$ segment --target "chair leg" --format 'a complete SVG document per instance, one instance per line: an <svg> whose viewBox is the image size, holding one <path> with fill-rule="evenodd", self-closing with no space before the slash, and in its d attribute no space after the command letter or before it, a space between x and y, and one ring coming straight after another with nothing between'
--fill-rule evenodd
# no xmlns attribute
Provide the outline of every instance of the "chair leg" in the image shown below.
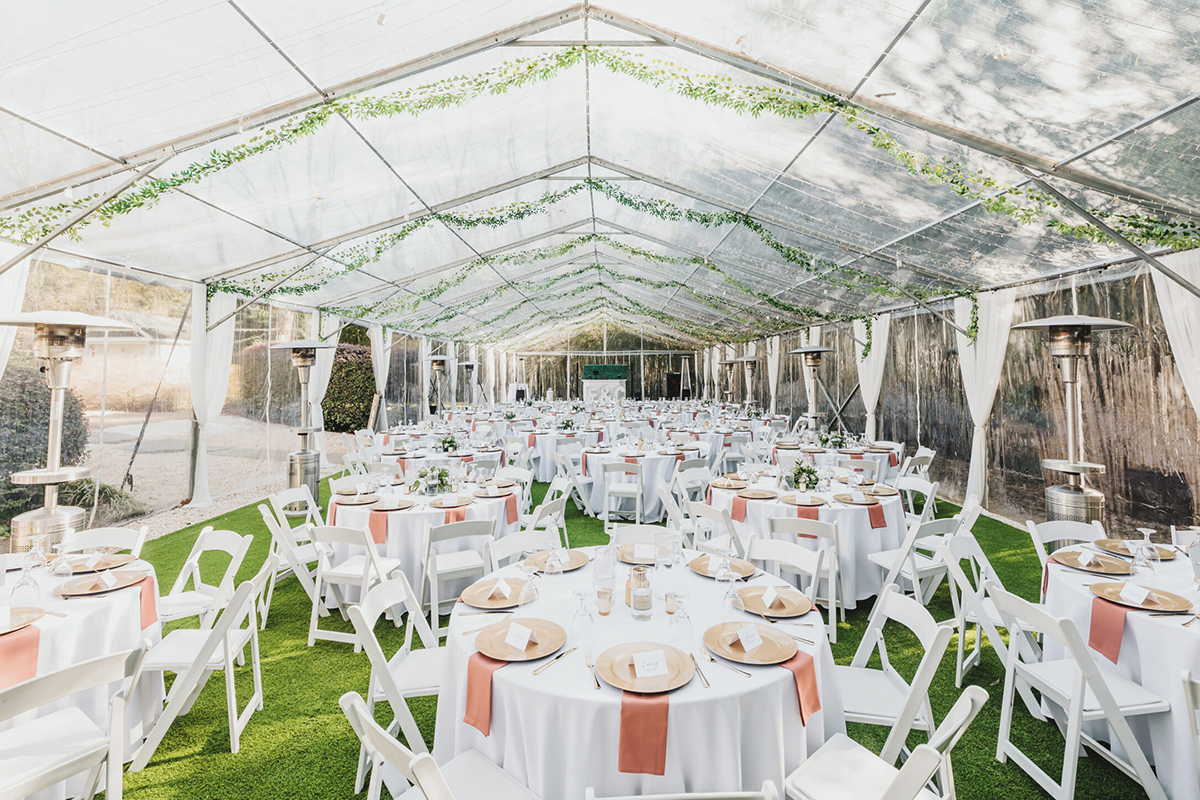
<svg viewBox="0 0 1200 800"><path fill-rule="evenodd" d="M261 624L261 630L266 628L269 611L278 574L277 572L272 575L267 587L265 597L260 607Z"/></svg>
<svg viewBox="0 0 1200 800"><path fill-rule="evenodd" d="M316 582L310 619L307 646L312 647L315 643L315 635L317 628L318 608L322 603L321 581L319 577Z"/></svg>
<svg viewBox="0 0 1200 800"><path fill-rule="evenodd" d="M225 684L231 753L235 754L239 751L240 741L238 726L238 720L234 666L233 660L227 646L226 648L225 669Z"/></svg>

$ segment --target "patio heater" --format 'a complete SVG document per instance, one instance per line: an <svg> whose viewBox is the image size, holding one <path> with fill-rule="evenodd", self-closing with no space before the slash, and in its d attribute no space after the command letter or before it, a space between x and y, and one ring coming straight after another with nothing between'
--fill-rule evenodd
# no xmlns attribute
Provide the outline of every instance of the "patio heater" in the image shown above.
<svg viewBox="0 0 1200 800"><path fill-rule="evenodd" d="M759 359L755 356L745 356L737 359L737 362L742 364L748 369L747 386L747 397L746 404L747 408L756 404L754 396L755 375Z"/></svg>
<svg viewBox="0 0 1200 800"><path fill-rule="evenodd" d="M65 466L61 464L64 405L72 363L84 357L87 330L130 330L132 326L124 322L73 312L45 311L15 314L0 319L0 325L34 327L34 355L45 362L40 369L51 392L46 468L25 470L11 474L13 484L31 486L40 485L44 487L44 506L13 517L11 521L12 548L14 552L28 551L35 537L45 535L47 546L60 542L67 531L85 528L86 513L84 509L58 504L58 488L60 484L87 478L92 470L87 466Z"/></svg>
<svg viewBox="0 0 1200 800"><path fill-rule="evenodd" d="M525 367L526 358L519 355L517 369L517 383L515 395L515 401L520 402L525 400L527 396L527 389Z"/></svg>
<svg viewBox="0 0 1200 800"><path fill-rule="evenodd" d="M468 398L468 407L474 407L477 403L477 397L475 379L475 370L479 362L471 361L463 361L458 364L465 370L466 376L466 382Z"/></svg>
<svg viewBox="0 0 1200 800"><path fill-rule="evenodd" d="M686 399L690 399L692 394L692 386L689 367L689 357L683 356L681 360L680 393L680 400Z"/></svg>
<svg viewBox="0 0 1200 800"><path fill-rule="evenodd" d="M444 409L443 398L444 384L447 356L436 355L430 357L434 396L433 400L429 404L430 414L440 419Z"/></svg>
<svg viewBox="0 0 1200 800"><path fill-rule="evenodd" d="M1089 522L1103 519L1105 497L1101 492L1086 485L1086 475L1105 473L1104 465L1084 461L1082 455L1082 424L1078 391L1079 361L1090 354L1091 332L1131 328L1130 324L1111 319L1076 315L1042 318L1014 326L1014 330L1034 330L1049 333L1050 353L1056 360L1065 391L1065 413L1067 429L1067 453L1065 459L1042 459L1042 466L1045 470L1066 474L1068 483L1048 486L1045 491L1047 519Z"/></svg>
<svg viewBox="0 0 1200 800"><path fill-rule="evenodd" d="M817 370L821 364L823 355L834 352L833 348L812 345L793 349L788 353L803 356L804 366L813 380L815 386L819 387L832 408L840 426L844 430L845 426L831 398L817 374ZM810 429L817 430L819 426L822 414L815 411L816 403L815 398L811 401L809 411L804 416L809 422Z"/></svg>
<svg viewBox="0 0 1200 800"><path fill-rule="evenodd" d="M738 362L735 360L723 360L718 363L725 368L725 381L726 387L723 393L726 399L726 404L731 404L732 402L734 375L734 369Z"/></svg>
<svg viewBox="0 0 1200 800"><path fill-rule="evenodd" d="M301 390L300 425L291 431L299 436L299 448L288 455L288 488L308 487L314 499L319 498L320 452L310 447L310 437L323 430L312 426L308 387L312 368L316 364L316 350L336 348L335 343L318 340L298 340L271 345L271 350L290 350L292 365L296 367ZM297 503L284 508L287 512L297 514L308 513L303 504Z"/></svg>

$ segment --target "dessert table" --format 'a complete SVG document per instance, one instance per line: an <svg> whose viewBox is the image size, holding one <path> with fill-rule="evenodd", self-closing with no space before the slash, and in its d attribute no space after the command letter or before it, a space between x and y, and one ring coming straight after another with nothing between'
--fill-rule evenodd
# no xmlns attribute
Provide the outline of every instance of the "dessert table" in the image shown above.
<svg viewBox="0 0 1200 800"><path fill-rule="evenodd" d="M477 629L496 617L474 615L464 602L457 604L451 621L436 721L434 757L440 764L468 749L474 748L544 798L579 798L592 786L600 796L757 789L767 779L781 786L784 777L833 735L846 730L832 654L816 613L801 618L813 628L782 624L769 627L796 633L814 644L797 643L800 652L812 656L820 709L808 706L807 724L802 723L796 676L781 666L742 666L748 677L701 657L703 633L714 624L727 621L753 623L758 617L725 604L723 586L681 564L676 588L689 594L683 602L692 622L692 633L683 652L693 653L710 688L705 688L699 674L667 696L665 754L660 773L622 771L623 692L602 681L597 691L580 646L538 676L533 670L550 660L507 664L492 673L488 735L463 719L467 714L468 663L476 651ZM671 636L662 600L655 599L651 620L636 621L620 596L629 568L618 562L616 569L617 596L610 616L595 618L593 651L598 661L608 647L631 642L670 643ZM571 624L579 603L572 593L584 590L593 601L594 560L576 571L537 578L539 597L516 610L516 618L550 619L568 632L564 650L576 647ZM784 585L766 574L744 585ZM522 575L515 565L498 572L512 581ZM685 562L698 555L685 552Z"/></svg>
<svg viewBox="0 0 1200 800"><path fill-rule="evenodd" d="M65 600L55 594L55 588L73 577L52 575L45 567L33 570L40 589L36 606L65 616L48 614L22 630L0 636L0 689L99 657L135 648L143 638L154 644L162 638L157 608L158 589L153 566L139 559L122 568L148 573L143 583L102 594ZM165 695L162 674L145 672L126 707L126 757L130 757L159 714ZM77 708L102 729L106 730L111 696L119 687L115 684L72 695L0 723L0 731L65 708ZM31 796L36 800L60 800L82 794L86 776L77 776ZM18 570L7 573L0 607L8 609L9 593L22 574Z"/></svg>
<svg viewBox="0 0 1200 800"><path fill-rule="evenodd" d="M1173 800L1198 800L1200 792L1189 727L1194 724L1193 713L1187 706L1180 677L1183 670L1190 670L1194 677L1200 676L1200 623L1183 627L1192 615L1153 617L1147 611L1131 610L1125 615L1123 631L1119 636L1119 654L1115 663L1099 652L1093 651L1099 665L1139 684L1162 697L1171 705L1171 712L1139 716L1132 729L1148 759L1154 767L1165 792ZM1072 619L1086 642L1090 637L1094 595L1088 584L1106 580L1123 580L1116 576L1109 579L1051 562L1048 567L1045 604L1052 615ZM1200 610L1200 597L1189 560L1181 555L1172 560L1160 562L1151 586L1182 596L1193 603L1193 611ZM1107 739L1103 722L1089 726L1088 731L1099 739ZM1064 655L1052 641L1046 648L1047 658L1058 658ZM1071 546L1062 550L1079 551L1085 546Z"/></svg>
<svg viewBox="0 0 1200 800"><path fill-rule="evenodd" d="M883 519L873 521L868 507L841 503L833 499L832 494L849 492L848 487L835 481L833 491L810 493L826 502L816 508L817 520L824 522L836 522L839 535L839 565L846 609L855 609L858 600L865 600L878 594L884 577L883 570L867 558L870 554L900 547L906 533L904 509L899 495L878 498ZM773 517L797 517L797 507L776 499L746 501L744 520L738 520L733 508L737 490L720 488L714 483L708 497L709 504L715 508L730 511L734 519L734 526L744 538L753 535L763 538L770 537L768 520ZM798 543L811 549L833 545L827 538L818 540L798 539ZM781 496L794 494L793 490L779 490ZM794 539L784 533L775 538ZM825 597L823 587L819 596Z"/></svg>

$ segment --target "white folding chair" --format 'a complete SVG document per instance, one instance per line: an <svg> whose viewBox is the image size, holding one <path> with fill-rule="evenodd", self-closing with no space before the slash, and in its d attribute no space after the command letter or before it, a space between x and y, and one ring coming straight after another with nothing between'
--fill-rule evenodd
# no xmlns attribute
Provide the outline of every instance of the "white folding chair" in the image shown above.
<svg viewBox="0 0 1200 800"><path fill-rule="evenodd" d="M1102 524L1095 519L1090 523L1067 520L1060 520L1038 523L1028 520L1026 524L1043 570L1045 569L1049 556L1046 545L1051 542L1074 543L1089 543L1107 537Z"/></svg>
<svg viewBox="0 0 1200 800"><path fill-rule="evenodd" d="M307 485L301 487L288 489L267 497L281 527L291 531L298 541L307 541L307 526L325 524L320 507ZM362 478L357 476L339 479L345 483L361 482ZM332 480L330 487L331 493L335 491ZM298 525L293 525L293 520L300 520ZM297 510L288 511L289 506Z"/></svg>
<svg viewBox="0 0 1200 800"><path fill-rule="evenodd" d="M263 708L263 689L255 601L266 582L276 569L276 557L269 556L254 578L239 585L225 609L211 626L203 623L199 629L177 629L170 632L148 652L143 667L145 671L177 673L166 699L166 704L143 743L136 752L129 769L135 773L146 766L176 718L189 712L213 672L223 670L231 752L236 754L240 747L240 736L255 711ZM253 692L240 714L237 707L235 663L244 663L244 650L250 646Z"/></svg>
<svg viewBox="0 0 1200 800"><path fill-rule="evenodd" d="M693 501L688 503L688 509L691 515L695 529L694 547L697 551L724 556L732 548L733 554L740 558L745 558L746 544L737 532L729 512L725 510L719 510L702 502ZM701 539L701 533L707 534Z"/></svg>
<svg viewBox="0 0 1200 800"><path fill-rule="evenodd" d="M489 572L495 572L507 565L507 561L529 550L539 551L551 549L560 546L560 541L552 529L531 527L521 532L485 542L485 558Z"/></svg>
<svg viewBox="0 0 1200 800"><path fill-rule="evenodd" d="M570 495L577 508L589 516L593 516L588 499L594 480L593 476L583 476L579 470L571 461L560 454L553 455L557 467L565 473L570 483Z"/></svg>
<svg viewBox="0 0 1200 800"><path fill-rule="evenodd" d="M1171 544L1177 547L1188 549L1200 536L1200 527L1194 526L1186 528L1178 528L1174 525L1170 525L1169 530Z"/></svg>
<svg viewBox="0 0 1200 800"><path fill-rule="evenodd" d="M593 787L588 787L585 791L585 800L779 800L780 796L776 787L772 781L766 780L758 791L685 792L650 795L610 796L602 798L596 795Z"/></svg>
<svg viewBox="0 0 1200 800"><path fill-rule="evenodd" d="M664 481L660 480L655 492L663 506L666 517L665 523L666 527L680 534L684 537L685 546L691 547L694 539L694 525L692 520L687 518L678 503L676 497Z"/></svg>
<svg viewBox="0 0 1200 800"><path fill-rule="evenodd" d="M223 607L233 593L235 577L253 540L253 535L242 536L230 530L216 530L209 526L203 529L197 538L169 593L160 597L158 601L158 618L163 623L198 615L202 622L211 614ZM206 584L203 579L200 563L204 555L222 552L229 556L229 561L219 582L215 584ZM186 589L190 580L193 589Z"/></svg>
<svg viewBox="0 0 1200 800"><path fill-rule="evenodd" d="M339 702L351 726L378 772L385 765L399 773L408 785L388 786L391 796L411 800L475 800L480 797L492 800L538 800L538 796L522 785L507 772L473 749L462 751L440 766L427 752L415 753L388 734L374 719L360 696L353 691L342 696ZM409 786L416 786L412 791L405 791Z"/></svg>
<svg viewBox="0 0 1200 800"><path fill-rule="evenodd" d="M706 459L694 458L678 462L672 480L672 488L683 503L694 500L704 500L709 486L713 478L712 472L708 467Z"/></svg>
<svg viewBox="0 0 1200 800"><path fill-rule="evenodd" d="M1181 675L1186 703L1185 711L1191 724L1188 725L1192 746L1192 754L1196 768L1198 785L1200 785L1200 721L1197 717L1197 713L1200 709L1200 681L1193 678L1190 671L1184 670Z"/></svg>
<svg viewBox="0 0 1200 800"><path fill-rule="evenodd" d="M657 536L669 532L666 528L658 525L631 524L617 527L611 535L610 542L615 546L634 544L656 544Z"/></svg>
<svg viewBox="0 0 1200 800"><path fill-rule="evenodd" d="M377 585L368 592L362 602L350 607L350 617L362 648L368 656L371 668L366 704L369 714L373 717L377 702L387 702L393 712L393 720L388 729L389 733L399 730L418 752L427 752L423 738L407 704L407 698L433 696L438 694L445 661L445 650L425 620L420 602L402 571L394 579ZM407 611L408 619L403 643L389 659L374 632L379 619L390 611L396 620ZM360 751L355 790L355 795L362 791L367 769L373 769L368 800L378 800L381 776L380 765L371 762L364 746ZM414 627L420 640L421 649L412 649Z"/></svg>
<svg viewBox="0 0 1200 800"><path fill-rule="evenodd" d="M936 796L924 788L940 769L948 769L950 752L987 701L987 692L979 686L971 686L964 691L926 744L916 747L900 769L842 734L836 734L785 779L785 789L790 800L935 800Z"/></svg>
<svg viewBox="0 0 1200 800"><path fill-rule="evenodd" d="M742 447L750 442L750 434L730 434L723 438L723 452L720 457L721 467L722 472L727 474L736 471L738 467L747 457Z"/></svg>
<svg viewBox="0 0 1200 800"><path fill-rule="evenodd" d="M826 592L825 603L828 610L827 635L832 643L837 643L837 615L840 607L842 621L845 621L845 608L843 582L840 564L841 543L837 523L788 517L773 517L768 519L768 529L773 540L780 534L791 536L798 540L816 541L813 551L796 541L795 545L811 552L823 552L824 556L818 563L819 573L813 583L814 588L822 580L826 581ZM813 588L810 598L817 603L817 589Z"/></svg>
<svg viewBox="0 0 1200 800"><path fill-rule="evenodd" d="M398 463L382 462L376 462L368 465L367 472L367 476L384 475L392 477L400 481L404 480L405 476L404 472Z"/></svg>
<svg viewBox="0 0 1200 800"><path fill-rule="evenodd" d="M471 466L476 475L490 476L494 477L497 471L500 467L500 460L498 456L476 456L471 463Z"/></svg>
<svg viewBox="0 0 1200 800"><path fill-rule="evenodd" d="M72 553L101 549L128 550L134 558L139 558L148 533L148 526L142 526L138 529L111 527L97 528L72 532L62 543L62 551Z"/></svg>
<svg viewBox="0 0 1200 800"><path fill-rule="evenodd" d="M874 480L878 480L878 471L879 465L876 461L864 458L860 459L840 458L835 465L840 469L861 472L863 476Z"/></svg>
<svg viewBox="0 0 1200 800"><path fill-rule="evenodd" d="M910 525L900 548L880 551L868 554L868 560L882 568L884 575L883 586L896 585L902 578L912 586L914 596L923 606L929 603L946 574L946 565L937 556L929 557L917 551L915 545L916 539L934 536L952 537L959 528L959 519L948 518Z"/></svg>
<svg viewBox="0 0 1200 800"><path fill-rule="evenodd" d="M958 520L959 524L954 535L958 535L971 532L975 523L982 512L982 508L979 502L978 495L972 494L965 501L958 514L953 515L954 519ZM948 540L946 536L930 534L926 536L919 536L913 546L918 550L933 553Z"/></svg>
<svg viewBox="0 0 1200 800"><path fill-rule="evenodd" d="M277 569L266 584L264 596L260 598L259 604L260 626L265 629L276 583L290 574L294 575L312 602L316 597L315 574L315 565L318 559L317 546L311 542L301 545L281 528L276 517L266 505L260 504L258 509L265 525L271 534L274 547L273 555L277 558ZM321 604L320 609L322 616L328 616L328 611Z"/></svg>
<svg viewBox="0 0 1200 800"><path fill-rule="evenodd" d="M317 639L353 644L357 653L361 645L353 633L321 629L318 625L327 589L344 619L348 619L348 602L342 588L357 588L361 599L375 583L389 580L401 567L400 559L381 557L368 529L326 525L311 528L312 540L317 550L317 568L314 581L314 593L307 638L308 647L314 646ZM333 545L344 545L350 552L344 559L334 561Z"/></svg>
<svg viewBox="0 0 1200 800"><path fill-rule="evenodd" d="M429 527L424 566L425 577L423 583L429 599L430 627L440 637L449 629L438 626L441 603L457 601L457 596L444 599L440 597L439 588L441 582L483 576L486 572L484 556L491 543L495 541L496 518L476 520L468 520ZM470 538L481 540L471 547L451 552L437 552L436 545L443 542Z"/></svg>
<svg viewBox="0 0 1200 800"><path fill-rule="evenodd" d="M532 470L519 467L502 467L495 472L495 478L511 480L518 484L520 491L518 499L521 513L529 513L532 504L531 493L534 474Z"/></svg>
<svg viewBox="0 0 1200 800"><path fill-rule="evenodd" d="M524 515L522 521L525 530L540 529L551 532L550 537L557 542L560 530L565 547L570 547L569 538L567 534L565 518L565 511L567 496L563 494L554 499L545 499L534 510L531 515ZM552 493L549 489L544 497L549 498Z"/></svg>
<svg viewBox="0 0 1200 800"><path fill-rule="evenodd" d="M136 648L90 660L16 684L0 692L0 797L4 800L21 800L82 773L87 773L82 796L90 800L99 788L102 772L105 778L104 792L107 800L121 800L123 789L124 747L127 735L124 711L138 682L149 643L143 640ZM75 693L119 684L108 701L107 721L98 725L75 704L59 702ZM58 706L55 710L13 723L18 718L34 710L52 704Z"/></svg>
<svg viewBox="0 0 1200 800"><path fill-rule="evenodd" d="M620 461L602 464L603 486L603 507L604 531L611 535L614 528L613 516L618 513L611 504L611 498L620 501L629 499L634 501L634 524L644 523L643 496L643 472L641 463L633 464ZM634 481L626 482L615 480L618 475L634 474Z"/></svg>
<svg viewBox="0 0 1200 800"><path fill-rule="evenodd" d="M850 666L836 666L837 678L842 691L846 721L891 728L879 755L885 763L893 766L905 750L908 734L914 729L931 735L935 729L929 695L929 687L953 633L952 628L938 624L926 609L913 599L902 596L895 585L888 585L882 590L870 614L867 628ZM890 619L912 631L925 651L910 682L906 682L889 662L883 634L884 625ZM868 666L872 655L878 649L882 668L875 669ZM945 764L942 786L945 794L949 786L949 765Z"/></svg>
<svg viewBox="0 0 1200 800"><path fill-rule="evenodd" d="M766 539L751 537L747 544L746 560L768 564L767 571L779 578L781 574L798 575L808 579L808 588L802 590L806 597L815 604L818 585L823 576L822 565L827 556L827 550L823 548L811 550L793 542L771 538ZM792 522L806 520L786 520ZM831 619L836 615L831 613Z"/></svg>
<svg viewBox="0 0 1200 800"><path fill-rule="evenodd" d="M939 482L931 482L921 477L909 475L898 478L894 487L901 492L902 497L905 507L906 526L922 523L934 519L936 515L936 494L940 487ZM919 493L924 499L924 504L920 512L916 511L914 498Z"/></svg>
<svg viewBox="0 0 1200 800"><path fill-rule="evenodd" d="M1010 757L1055 800L1073 800L1079 759L1083 744L1141 785L1151 800L1166 800L1166 795L1130 727L1128 718L1171 711L1169 703L1148 689L1099 665L1071 619L1054 617L1044 609L1004 590L993 581L985 585L1010 634L996 758L1003 764ZM1066 743L1060 781L1056 781L1010 740L1014 694L1017 681L1039 691ZM1062 646L1065 656L1058 659L1025 660L1032 647L1016 647L1011 640L1022 637L1031 646L1034 632ZM1082 730L1086 723L1104 721L1116 741L1111 748Z"/></svg>

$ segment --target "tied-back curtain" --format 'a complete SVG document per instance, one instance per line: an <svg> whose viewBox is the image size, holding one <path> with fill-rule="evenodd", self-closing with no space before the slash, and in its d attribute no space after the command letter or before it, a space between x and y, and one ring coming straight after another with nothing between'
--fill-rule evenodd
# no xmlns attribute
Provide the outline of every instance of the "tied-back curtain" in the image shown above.
<svg viewBox="0 0 1200 800"><path fill-rule="evenodd" d="M888 337L890 325L890 314L883 314L873 318L871 333L871 349L865 359L863 355L863 345L856 342L855 348L860 387L866 412L864 432L868 439L874 441L876 434L876 413L888 351ZM861 320L854 320L855 338L862 342L866 341L867 334L866 323Z"/></svg>
<svg viewBox="0 0 1200 800"><path fill-rule="evenodd" d="M809 414L815 414L817 407L816 384L815 375L806 367L802 366L802 372L807 403L807 410ZM814 346L819 346L821 341L821 326L811 326L806 331L801 333L801 346L805 347Z"/></svg>
<svg viewBox="0 0 1200 800"><path fill-rule="evenodd" d="M1184 387L1195 412L1200 415L1200 299L1183 288L1157 270L1151 270L1155 291L1171 350ZM1200 249L1160 257L1163 262L1193 285L1200 285Z"/></svg>
<svg viewBox="0 0 1200 800"><path fill-rule="evenodd" d="M420 382L419 415L422 420L429 419L429 405L431 374L430 358L431 354L429 339L425 336L418 337L419 345L419 364Z"/></svg>
<svg viewBox="0 0 1200 800"><path fill-rule="evenodd" d="M448 387L448 394L443 395L444 410L453 411L457 409L458 401L457 389L458 385L458 371L457 344L453 341L447 341L444 346L446 358L445 365L445 387Z"/></svg>
<svg viewBox="0 0 1200 800"><path fill-rule="evenodd" d="M743 376L745 387L745 400L748 405L752 400L754 396L754 382L751 377L751 368L749 362L743 362ZM757 357L758 353L758 346L756 342L749 342L746 347L746 357Z"/></svg>
<svg viewBox="0 0 1200 800"><path fill-rule="evenodd" d="M379 397L379 409L376 419L376 429L385 431L389 428L385 390L390 369L392 336L392 331L381 326L372 326L367 329L371 348L372 364L376 393Z"/></svg>
<svg viewBox="0 0 1200 800"><path fill-rule="evenodd" d="M329 466L323 422L322 403L328 389L336 353L336 345L338 337L335 333L342 324L342 319L337 316L325 316L319 312L314 317L314 339L322 340L327 335L335 347L317 349L315 363L310 376L310 401L312 425L318 431L314 437L315 449L319 451L322 466Z"/></svg>
<svg viewBox="0 0 1200 800"><path fill-rule="evenodd" d="M210 320L218 320L236 309L236 299L233 295L218 293L208 300L206 285L193 285L191 320L191 380L190 391L193 411L198 429L195 447L193 491L190 505L200 507L212 505L208 474L206 437L209 425L219 417L225 402L231 372L235 325L235 317L231 316L210 332L207 328Z"/></svg>
<svg viewBox="0 0 1200 800"><path fill-rule="evenodd" d="M955 332L966 399L974 423L968 479L964 497L976 495L986 507L987 501L987 430L999 382L1002 374L1014 309L1016 293L1014 288L979 295L978 300L978 330L976 340L973 345L962 332ZM957 298L954 302L955 324L966 329L970 323L972 301L966 298Z"/></svg>
<svg viewBox="0 0 1200 800"><path fill-rule="evenodd" d="M0 276L0 315L9 315L21 312L31 262L31 258L26 258ZM0 326L0 380L2 380L15 340L18 328L14 326ZM18 246L0 243L0 262L4 262L18 253Z"/></svg>
<svg viewBox="0 0 1200 800"><path fill-rule="evenodd" d="M495 353L494 348L488 347L485 351L485 365L487 377L486 387L485 400L489 408L494 407L496 394Z"/></svg>
<svg viewBox="0 0 1200 800"><path fill-rule="evenodd" d="M770 394L770 411L773 416L776 411L780 361L781 337L777 335L768 339L766 343L768 379Z"/></svg>

